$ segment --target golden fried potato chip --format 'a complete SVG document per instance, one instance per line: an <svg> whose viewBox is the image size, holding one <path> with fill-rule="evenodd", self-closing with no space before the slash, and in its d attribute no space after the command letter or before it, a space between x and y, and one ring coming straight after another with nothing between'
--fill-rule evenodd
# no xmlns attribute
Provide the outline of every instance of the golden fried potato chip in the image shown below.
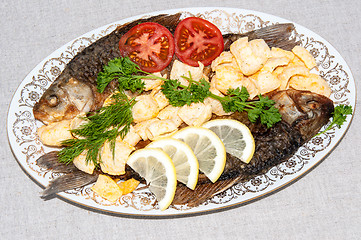
<svg viewBox="0 0 361 240"><path fill-rule="evenodd" d="M290 61L291 60L286 57L272 57L267 60L267 61L260 71L267 71L272 73L276 68L280 66L284 66L288 64Z"/></svg>
<svg viewBox="0 0 361 240"><path fill-rule="evenodd" d="M155 117L156 117L159 111L160 110L157 102L153 96L149 95L141 95L137 97L136 98L136 102L132 108L132 114L134 122L137 123L154 118Z"/></svg>
<svg viewBox="0 0 361 240"><path fill-rule="evenodd" d="M253 81L252 77L246 77L238 84L234 86L234 89L238 88L241 89L243 85L246 88L250 96L249 95L249 100L251 100L260 93L259 92L259 91L254 80Z"/></svg>
<svg viewBox="0 0 361 240"><path fill-rule="evenodd" d="M316 65L316 61L314 57L303 47L299 46L295 46L292 50L292 52L302 60L308 69L311 69L315 67Z"/></svg>
<svg viewBox="0 0 361 240"><path fill-rule="evenodd" d="M231 112L225 112L222 105L220 101L210 97L207 97L204 101L204 102L206 105L210 105L212 109L212 113L217 115L218 116L229 115L233 113ZM221 97L225 97L224 96L221 92L216 89L211 87L210 90L211 93Z"/></svg>
<svg viewBox="0 0 361 240"><path fill-rule="evenodd" d="M191 103L191 105L185 105L180 108L178 112L178 115L187 125L192 126L200 126L211 118L212 114L212 107L201 102L197 103Z"/></svg>
<svg viewBox="0 0 361 240"><path fill-rule="evenodd" d="M232 62L234 58L232 53L226 51L224 52L223 52L211 63L211 67L213 71L216 71L216 67L223 64L227 63L231 63Z"/></svg>
<svg viewBox="0 0 361 240"><path fill-rule="evenodd" d="M256 39L249 42L247 37L239 39L230 45L230 51L234 56L242 73L247 76L251 75L255 73L262 68L265 63L270 55L270 50L268 46L263 39Z"/></svg>
<svg viewBox="0 0 361 240"><path fill-rule="evenodd" d="M164 120L168 119L173 121L178 128L182 123L183 122L181 118L178 115L178 111L180 107L176 107L171 105L168 105L168 106L161 110L157 116L160 120Z"/></svg>
<svg viewBox="0 0 361 240"><path fill-rule="evenodd" d="M125 195L134 191L138 186L140 182L136 180L133 178L130 179L119 183L118 184L118 185L121 190L123 195Z"/></svg>
<svg viewBox="0 0 361 240"><path fill-rule="evenodd" d="M212 78L211 82L211 86L212 86L224 94L227 94L228 89L230 88L234 88L235 85L237 85L241 82L244 77L242 73L237 69L229 65L221 65L216 68L216 72L215 77Z"/></svg>
<svg viewBox="0 0 361 240"><path fill-rule="evenodd" d="M274 47L271 48L270 57L273 58L281 58L285 57L289 59L291 62L295 56L291 51L284 50L280 48Z"/></svg>
<svg viewBox="0 0 361 240"><path fill-rule="evenodd" d="M62 145L62 141L65 140L74 138L70 131L70 126L71 120L62 120L62 121L50 123L48 125L44 125L39 128L38 129L37 133L39 137L41 142L45 145L52 146L60 146Z"/></svg>
<svg viewBox="0 0 361 240"><path fill-rule="evenodd" d="M88 161L86 160L86 156L88 151L86 150L84 150L81 154L74 158L73 162L74 166L78 168L80 170L89 174L93 174L94 168L95 170L95 166L93 162L94 161Z"/></svg>
<svg viewBox="0 0 361 240"><path fill-rule="evenodd" d="M283 69L282 73L278 75L278 79L280 80L280 90L284 90L287 89L289 80L292 76L298 75L307 76L309 75L309 69L303 66L288 66Z"/></svg>
<svg viewBox="0 0 361 240"><path fill-rule="evenodd" d="M312 73L307 77L303 76L294 76L290 79L289 84L289 86L295 89L300 90L308 90L324 96L329 97L331 93L331 90L328 84L323 78L316 74Z"/></svg>
<svg viewBox="0 0 361 240"><path fill-rule="evenodd" d="M146 133L149 139L153 141L154 140L166 134L172 133L179 129L178 128L176 124L171 120L170 119L166 119L164 120L160 120L152 123L148 125L146 129Z"/></svg>
<svg viewBox="0 0 361 240"><path fill-rule="evenodd" d="M149 125L155 122L160 121L158 118L153 118L151 119L137 123L134 127L135 132L145 141L148 140L148 137L146 133L146 130Z"/></svg>
<svg viewBox="0 0 361 240"><path fill-rule="evenodd" d="M101 161L100 166L102 171L111 175L120 175L125 173L125 167L127 159L130 154L135 148L127 143L121 140L120 136L119 135L116 139L115 144L114 155L111 147L111 143L107 140L103 145L101 152Z"/></svg>
<svg viewBox="0 0 361 240"><path fill-rule="evenodd" d="M159 79L155 79L143 78L145 79L140 79L144 82L144 86L146 88L143 90L148 91L154 89L162 85L163 83L163 81ZM160 72L156 72L152 74L159 77L163 77L162 76Z"/></svg>
<svg viewBox="0 0 361 240"><path fill-rule="evenodd" d="M111 178L109 176L100 174L97 180L97 181L91 189L95 192L100 196L112 202L114 202L118 200L122 195L122 191L115 181Z"/></svg>
<svg viewBox="0 0 361 240"><path fill-rule="evenodd" d="M256 84L257 87L260 94L264 94L272 91L280 87L280 80L274 75L271 72L267 71L260 71L250 77L251 78L253 79Z"/></svg>

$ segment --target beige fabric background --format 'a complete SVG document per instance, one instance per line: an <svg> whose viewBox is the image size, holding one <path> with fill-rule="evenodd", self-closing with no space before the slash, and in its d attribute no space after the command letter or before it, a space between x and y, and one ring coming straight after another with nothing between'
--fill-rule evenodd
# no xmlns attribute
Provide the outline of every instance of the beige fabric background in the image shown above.
<svg viewBox="0 0 361 240"><path fill-rule="evenodd" d="M359 18L361 4L359 0L347 1L308 0L290 1L276 0L272 1L244 0L223 1L211 0L183 1L162 0L156 1L134 0L88 1L84 0L54 1L22 1L18 0L8 1L2 0L0 6L0 52L0 107L1 111L0 168L0 239L241 239L361 239L361 178L360 149L361 141L359 109L357 109L352 125L344 138L334 151L316 168L294 184L277 193L248 205L213 214L182 218L154 220L117 217L86 210L57 199L46 201L39 198L40 188L23 172L12 154L8 143L6 129L6 115L12 95L24 77L43 59L59 47L84 33L117 20L144 13L166 9L185 7L217 6L242 8L260 11L288 19L304 26L317 33L331 43L343 56L353 72L357 86L361 75L360 65L361 47L361 24Z"/></svg>

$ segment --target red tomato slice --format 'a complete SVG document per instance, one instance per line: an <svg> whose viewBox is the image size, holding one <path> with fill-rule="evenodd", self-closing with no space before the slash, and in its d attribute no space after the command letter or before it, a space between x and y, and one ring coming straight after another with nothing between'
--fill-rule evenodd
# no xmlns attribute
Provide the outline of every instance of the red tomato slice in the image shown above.
<svg viewBox="0 0 361 240"><path fill-rule="evenodd" d="M150 72L157 72L162 70L169 65L175 52L174 40L172 35L167 28L159 24L151 22L147 22L138 25L132 28L120 38L119 45L120 52L123 57L127 56L140 67L143 71Z"/></svg>
<svg viewBox="0 0 361 240"><path fill-rule="evenodd" d="M219 29L213 24L206 20L200 18L194 17L190 17L181 21L178 25L176 29L174 34L175 44L175 52L178 58L183 62L189 65L194 66L199 66L198 61L202 62L206 66L210 64L214 59L220 55L224 48L223 36Z"/></svg>

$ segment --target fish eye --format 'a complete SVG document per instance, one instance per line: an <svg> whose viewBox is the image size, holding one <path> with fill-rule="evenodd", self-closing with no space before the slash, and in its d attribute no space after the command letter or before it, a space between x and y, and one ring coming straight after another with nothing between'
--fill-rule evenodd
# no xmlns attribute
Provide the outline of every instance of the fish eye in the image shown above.
<svg viewBox="0 0 361 240"><path fill-rule="evenodd" d="M51 107L54 107L58 105L58 97L54 94L50 95L48 98L48 102Z"/></svg>
<svg viewBox="0 0 361 240"><path fill-rule="evenodd" d="M319 108L320 104L316 101L315 100L311 100L307 102L307 106L311 109L315 109Z"/></svg>

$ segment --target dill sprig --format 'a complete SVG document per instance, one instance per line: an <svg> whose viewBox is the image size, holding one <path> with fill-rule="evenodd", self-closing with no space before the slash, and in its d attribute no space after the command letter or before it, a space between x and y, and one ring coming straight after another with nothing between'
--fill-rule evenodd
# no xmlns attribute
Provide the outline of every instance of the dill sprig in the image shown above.
<svg viewBox="0 0 361 240"><path fill-rule="evenodd" d="M96 165L98 165L100 161L100 150L103 144L107 141L109 141L113 150L113 156L114 154L115 140L119 135L122 139L127 133L133 120L131 109L135 103L135 99L129 99L122 91L113 94L111 98L113 102L110 105L103 107L98 111L93 114L86 117L87 122L78 128L70 131L80 138L76 139L69 139L62 142L65 147L58 153L59 161L67 164L73 161L75 157L79 156L83 151L87 150L86 161L91 161Z"/></svg>

